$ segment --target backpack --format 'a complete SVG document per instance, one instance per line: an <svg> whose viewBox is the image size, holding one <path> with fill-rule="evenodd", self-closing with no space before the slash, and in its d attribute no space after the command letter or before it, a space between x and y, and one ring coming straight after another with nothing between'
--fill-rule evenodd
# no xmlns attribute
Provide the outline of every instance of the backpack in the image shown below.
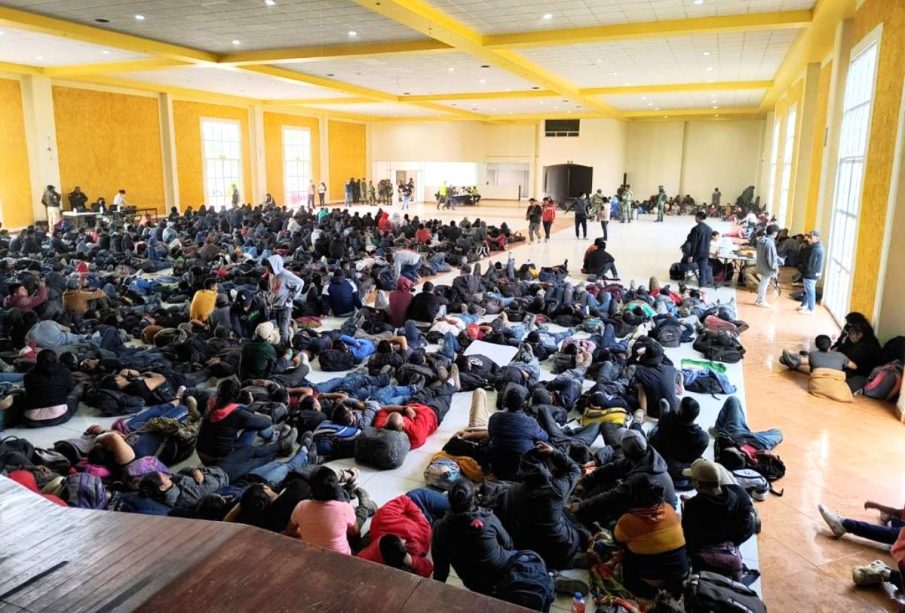
<svg viewBox="0 0 905 613"><path fill-rule="evenodd" d="M660 324L652 330L652 337L660 343L662 347L675 348L679 347L682 341L682 328L674 323L666 321Z"/></svg>
<svg viewBox="0 0 905 613"><path fill-rule="evenodd" d="M895 401L901 390L903 378L903 363L900 359L875 368L871 372L867 382L862 390L864 395L871 398L892 402Z"/></svg>
<svg viewBox="0 0 905 613"><path fill-rule="evenodd" d="M704 546L690 552L692 567L699 572L704 571L717 573L736 581L740 581L744 567L743 558L738 548L731 541Z"/></svg>
<svg viewBox="0 0 905 613"><path fill-rule="evenodd" d="M100 478L86 473L76 473L67 477L62 493L62 497L70 507L74 507L86 509L106 509L107 503L106 490Z"/></svg>
<svg viewBox="0 0 905 613"><path fill-rule="evenodd" d="M141 480L144 476L153 472L159 472L169 474L170 470L161 461L157 456L146 456L137 458L124 467L122 472L123 480L126 484L133 489L137 489Z"/></svg>
<svg viewBox="0 0 905 613"><path fill-rule="evenodd" d="M707 315L704 320L703 324L706 330L713 331L717 331L736 332L738 329L736 325L731 322L715 316L713 315Z"/></svg>
<svg viewBox="0 0 905 613"><path fill-rule="evenodd" d="M595 423L612 423L618 426L624 427L628 419L628 413L626 408L619 406L605 408L594 408L588 407L584 408L580 422L582 427Z"/></svg>
<svg viewBox="0 0 905 613"><path fill-rule="evenodd" d="M669 279L674 280L680 281L685 279L685 267L681 262L677 262L670 265L669 270Z"/></svg>
<svg viewBox="0 0 905 613"><path fill-rule="evenodd" d="M144 400L117 390L95 389L86 399L86 404L98 409L105 416L116 416L134 414L142 410L145 406Z"/></svg>
<svg viewBox="0 0 905 613"><path fill-rule="evenodd" d="M442 491L447 491L455 481L459 478L461 471L458 463L448 458L439 457L432 460L424 471L424 479L427 486Z"/></svg>
<svg viewBox="0 0 905 613"><path fill-rule="evenodd" d="M686 585L684 597L685 610L689 613L766 613L767 609L764 603L757 595L755 591L741 583L735 581L716 573L704 571L692 576Z"/></svg>
<svg viewBox="0 0 905 613"><path fill-rule="evenodd" d="M354 456L357 463L383 470L388 470L400 467L411 448L408 436L403 432L393 430L377 429L369 426L362 429L354 444Z"/></svg>
<svg viewBox="0 0 905 613"><path fill-rule="evenodd" d="M905 360L905 336L898 336L889 340L883 345L881 353L881 363L887 364L886 363Z"/></svg>
<svg viewBox="0 0 905 613"><path fill-rule="evenodd" d="M15 436L9 436L0 440L0 470L19 468L25 468L33 466L34 446L28 440L19 438Z"/></svg>
<svg viewBox="0 0 905 613"><path fill-rule="evenodd" d="M732 474L739 486L746 490L753 499L759 501L766 500L767 496L771 489L769 483L765 477L752 468L733 469Z"/></svg>
<svg viewBox="0 0 905 613"><path fill-rule="evenodd" d="M356 442L362 431L354 426L345 426L329 421L322 421L313 432L314 441L318 455L326 458L335 459L355 457Z"/></svg>
<svg viewBox="0 0 905 613"><path fill-rule="evenodd" d="M508 562L505 577L497 586L496 598L536 611L548 612L555 598L555 592L552 577L548 574L544 561L537 553L527 550L522 550L513 554Z"/></svg>

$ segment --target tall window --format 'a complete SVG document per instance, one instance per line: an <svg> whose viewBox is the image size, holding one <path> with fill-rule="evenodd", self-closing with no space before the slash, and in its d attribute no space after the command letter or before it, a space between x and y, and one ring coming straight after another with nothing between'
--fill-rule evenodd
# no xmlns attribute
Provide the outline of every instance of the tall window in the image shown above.
<svg viewBox="0 0 905 613"><path fill-rule="evenodd" d="M847 77L840 133L838 162L832 214L828 259L824 289L824 302L837 319L841 320L849 309L857 236L857 221L861 206L864 166L871 115L878 46L878 41L874 41L862 50L853 55Z"/></svg>
<svg viewBox="0 0 905 613"><path fill-rule="evenodd" d="M796 120L797 120L797 104L789 110L786 120L785 133L785 140L783 150L783 157L782 178L780 188L779 204L777 209L776 218L780 226L784 226L788 209L791 183L791 178L792 160L794 148Z"/></svg>
<svg viewBox="0 0 905 613"><path fill-rule="evenodd" d="M771 157L769 173L768 210L775 211L775 193L777 170L779 141L781 125L779 118L775 118L774 123L771 151Z"/></svg>
<svg viewBox="0 0 905 613"><path fill-rule="evenodd" d="M241 130L239 121L227 120L202 119L201 124L204 163L203 167L205 204L219 208L231 203L234 186L242 194Z"/></svg>
<svg viewBox="0 0 905 613"><path fill-rule="evenodd" d="M283 150L284 168L285 204L294 207L307 203L307 192L312 178L311 147L311 134L308 128L283 127Z"/></svg>

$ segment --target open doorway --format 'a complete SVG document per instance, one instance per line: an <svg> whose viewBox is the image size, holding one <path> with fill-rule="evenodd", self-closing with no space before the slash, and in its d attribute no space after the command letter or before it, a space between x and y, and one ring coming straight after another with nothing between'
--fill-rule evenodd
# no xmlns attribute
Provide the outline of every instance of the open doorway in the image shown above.
<svg viewBox="0 0 905 613"><path fill-rule="evenodd" d="M394 187L397 187L400 183L407 182L411 179L414 183L413 198L413 202L418 203L422 201L423 184L421 180L422 171L414 170L399 170L395 170L394 183Z"/></svg>

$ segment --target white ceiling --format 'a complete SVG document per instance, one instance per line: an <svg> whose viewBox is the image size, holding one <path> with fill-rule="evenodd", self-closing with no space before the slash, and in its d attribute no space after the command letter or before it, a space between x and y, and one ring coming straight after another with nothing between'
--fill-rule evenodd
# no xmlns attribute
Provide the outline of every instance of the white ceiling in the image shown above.
<svg viewBox="0 0 905 613"><path fill-rule="evenodd" d="M356 42L370 42L424 38L411 30L346 0L276 0L276 6L266 6L262 0L3 0L2 5L131 34L218 53L248 50ZM108 19L110 23L102 24L95 22L96 17ZM349 39L349 30L357 31L357 37ZM146 18L139 22L133 17L139 13ZM236 47L231 43L236 38L242 44Z"/></svg>
<svg viewBox="0 0 905 613"><path fill-rule="evenodd" d="M587 108L583 107L574 101L555 96L553 97L485 100L480 99L472 100L459 100L440 103L446 106L461 110L476 112L489 115L560 113L574 112L573 113L587 112Z"/></svg>
<svg viewBox="0 0 905 613"><path fill-rule="evenodd" d="M215 67L185 67L143 71L131 73L117 73L110 75L115 77L237 96L258 99L329 98L335 98L341 95L335 90L270 77L265 75L243 70Z"/></svg>
<svg viewBox="0 0 905 613"><path fill-rule="evenodd" d="M334 79L350 84L367 87L396 95L412 94L417 95L515 90L529 90L534 84L497 68L481 68L483 62L465 53L445 52L440 53L407 55L389 55L307 62L300 64L282 64L281 67L300 72L322 76L334 75Z"/></svg>
<svg viewBox="0 0 905 613"><path fill-rule="evenodd" d="M706 0L700 5L695 5L692 0L428 0L430 4L485 35L509 32L585 27L600 25L655 21L740 14L808 9L815 5L815 0ZM546 20L542 17L550 13L551 18Z"/></svg>
<svg viewBox="0 0 905 613"><path fill-rule="evenodd" d="M321 110L384 117L419 117L442 116L442 113L414 105L397 103L364 103L360 104L310 104L305 107Z"/></svg>
<svg viewBox="0 0 905 613"><path fill-rule="evenodd" d="M6 62L44 67L78 64L100 63L147 58L142 54L126 52L111 48L13 28L0 27L0 62Z"/></svg>
<svg viewBox="0 0 905 613"><path fill-rule="evenodd" d="M766 90L748 90L744 91L698 92L682 92L647 94L617 95L600 96L600 99L620 110L631 111L672 110L691 109L706 109L715 106L722 108L748 108L757 107L764 95Z"/></svg>
<svg viewBox="0 0 905 613"><path fill-rule="evenodd" d="M739 80L768 80L772 79L798 33L795 29L759 31L641 39L538 48L528 48L518 50L524 57L580 87L598 87L663 83L688 83Z"/></svg>

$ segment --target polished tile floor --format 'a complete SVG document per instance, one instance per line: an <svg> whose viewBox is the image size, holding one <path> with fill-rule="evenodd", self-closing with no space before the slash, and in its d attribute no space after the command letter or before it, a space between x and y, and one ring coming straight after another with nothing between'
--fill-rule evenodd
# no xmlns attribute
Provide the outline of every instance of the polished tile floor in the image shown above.
<svg viewBox="0 0 905 613"><path fill-rule="evenodd" d="M905 476L899 468L905 464L905 435L892 407L859 397L851 406L816 399L806 394L804 377L781 368L776 361L782 347L806 346L817 333L838 334L838 327L823 309L810 319L794 313L795 304L784 296L776 300L775 310L753 308L753 294L722 287L714 298L724 301L737 300L741 317L752 325L741 339L749 352L742 364L730 366L730 374L745 405L750 426L755 430L779 426L786 438L777 450L788 466L787 476L777 484L785 493L757 505L764 521L762 534L742 548L750 567L759 567L762 573L761 589L770 611L880 611L897 609L880 590L857 590L851 585L851 566L878 558L888 560L888 552L849 538L833 540L817 513L816 505L822 501L855 518L870 518L861 506L867 498L893 505L905 502ZM667 283L669 263L677 260L678 250L694 220L669 216L664 224L656 224L647 216L631 224L609 223L609 244L624 283L646 283L652 275ZM432 454L439 450L454 432L466 424L471 394L456 394L450 413L425 446L412 452L400 469L380 472L362 467L362 482L379 504L424 483L422 474ZM576 279L582 256L590 241L602 234L599 223L589 223L588 240L574 238L572 216L560 213L550 243L522 244L511 251L519 263L530 260L540 265L560 264L567 259ZM437 212L434 205L414 205L408 213L452 219L481 217L491 223L508 222L512 228L525 231L524 204L485 201L479 206ZM109 423L112 419L98 419L85 407L65 426L36 431L4 433L29 437L39 446L80 433L91 422ZM711 426L722 402L698 395L702 405L701 426ZM667 352L674 360L694 354L689 345ZM314 373L311 378L318 382L343 373ZM569 598L559 598L555 608L568 610ZM495 255L492 261L505 261L509 252Z"/></svg>

